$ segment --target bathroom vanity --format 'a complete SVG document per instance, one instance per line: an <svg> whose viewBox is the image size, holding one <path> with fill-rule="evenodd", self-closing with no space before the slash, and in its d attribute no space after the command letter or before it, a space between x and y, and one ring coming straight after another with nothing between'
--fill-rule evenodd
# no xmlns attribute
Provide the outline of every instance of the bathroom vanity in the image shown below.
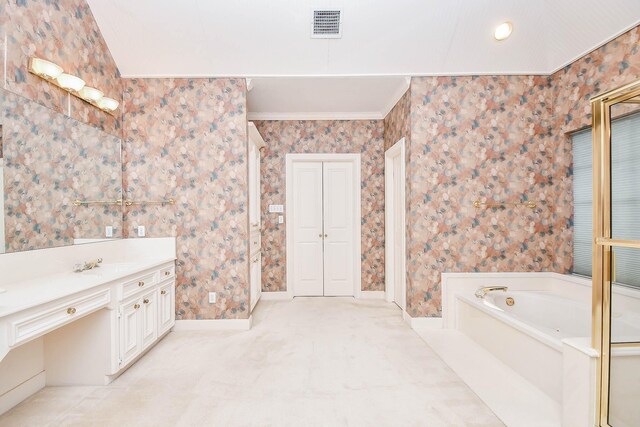
<svg viewBox="0 0 640 427"><path fill-rule="evenodd" d="M175 323L175 265L176 251L174 238L113 240L96 244L47 249L25 253L6 254L0 257L0 287L6 291L0 294L0 414L44 385L107 385L169 332ZM73 272L74 265L98 258L104 259L98 267L80 272Z"/></svg>

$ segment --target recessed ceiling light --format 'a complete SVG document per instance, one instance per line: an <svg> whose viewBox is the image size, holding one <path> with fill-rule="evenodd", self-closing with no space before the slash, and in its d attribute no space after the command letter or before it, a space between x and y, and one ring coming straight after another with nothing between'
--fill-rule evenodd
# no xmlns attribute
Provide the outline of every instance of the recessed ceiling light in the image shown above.
<svg viewBox="0 0 640 427"><path fill-rule="evenodd" d="M495 29L494 36L496 40L501 41L506 39L511 35L513 28L513 26L511 22L508 21L501 24Z"/></svg>

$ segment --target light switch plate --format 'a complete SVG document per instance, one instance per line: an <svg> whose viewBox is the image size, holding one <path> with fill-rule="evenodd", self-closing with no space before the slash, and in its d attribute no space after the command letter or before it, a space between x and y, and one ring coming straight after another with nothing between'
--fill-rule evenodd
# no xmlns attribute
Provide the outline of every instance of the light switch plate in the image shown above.
<svg viewBox="0 0 640 427"><path fill-rule="evenodd" d="M283 224L284 222L284 217L283 215L279 215L278 218L278 222L279 224Z"/></svg>
<svg viewBox="0 0 640 427"><path fill-rule="evenodd" d="M270 213L283 213L284 211L284 206L282 205L269 205L268 209Z"/></svg>
<svg viewBox="0 0 640 427"><path fill-rule="evenodd" d="M141 225L137 227L138 238L139 237L145 237L146 235L146 227Z"/></svg>
<svg viewBox="0 0 640 427"><path fill-rule="evenodd" d="M217 295L216 292L209 292L208 297L209 303L211 304L215 304L217 299Z"/></svg>
<svg viewBox="0 0 640 427"><path fill-rule="evenodd" d="M106 226L105 229L105 237L109 238L113 237L113 226Z"/></svg>

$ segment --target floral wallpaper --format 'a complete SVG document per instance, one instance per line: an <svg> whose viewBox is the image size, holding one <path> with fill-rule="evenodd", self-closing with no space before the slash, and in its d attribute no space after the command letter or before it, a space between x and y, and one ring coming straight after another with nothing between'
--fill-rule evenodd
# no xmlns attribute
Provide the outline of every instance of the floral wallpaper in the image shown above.
<svg viewBox="0 0 640 427"><path fill-rule="evenodd" d="M73 244L73 238L98 238L103 236L105 224L114 226L114 237L121 237L121 206L106 205L74 206L73 200L115 200L121 197L121 178L120 139L61 114L56 113L39 104L9 92L0 89L0 121L3 133L4 171L4 213L5 231L5 251L10 252L59 246Z"/></svg>
<svg viewBox="0 0 640 427"><path fill-rule="evenodd" d="M554 166L553 147L548 146L551 130L550 80L546 77L510 76L484 77L441 77L413 78L411 88L412 105L411 120L412 132L410 150L411 190L408 215L411 232L408 241L408 282L407 311L412 316L439 316L441 312L440 273L448 271L543 271L555 269L555 253L571 253L570 241L557 246L553 226L556 194L552 179ZM533 210L524 207L489 209L474 209L473 200L510 202L533 199L539 206ZM562 265L556 269L566 270L571 265Z"/></svg>
<svg viewBox="0 0 640 427"><path fill-rule="evenodd" d="M89 7L85 0L0 0L0 40L4 41L6 35L6 45L2 45L3 53L0 57L0 70L7 70L2 80L5 89L37 102L58 112L66 114L82 122L91 124L107 132L119 135L121 127L119 114L112 116L68 94L62 90L29 73L27 68L29 57L36 56L55 62L67 72L76 75L86 81L87 85L99 88L108 96L120 100L122 93L122 84L119 71L103 39Z"/></svg>
<svg viewBox="0 0 640 427"><path fill-rule="evenodd" d="M278 214L268 213L268 204L285 204L285 157L287 153L361 153L362 241L362 291L384 291L384 124L380 119L369 121L254 121L266 144L266 148L262 150L261 166L262 242L262 283L263 291L286 291L286 254L285 225L276 223Z"/></svg>
<svg viewBox="0 0 640 427"><path fill-rule="evenodd" d="M546 271L569 272L572 264L572 206L570 133L591 124L589 97L640 78L640 31L637 27L550 76L413 77L411 87L411 138L409 152L410 187L407 242L408 254L407 312L413 316L441 316L440 273L448 271ZM484 201L534 200L539 206L532 210L525 207L476 210L471 204L477 199Z"/></svg>
<svg viewBox="0 0 640 427"><path fill-rule="evenodd" d="M410 116L411 108L411 94L410 90L407 90L394 107L387 115L384 120L384 149L385 151L390 148L403 137L405 138L405 144L408 145L411 135L411 120Z"/></svg>
<svg viewBox="0 0 640 427"><path fill-rule="evenodd" d="M135 230L138 225L144 225L148 237L177 236L177 270L176 307L177 319L249 318L248 251L248 225L246 88L244 79L125 79L124 113L124 157L125 195L126 199L158 201L174 198L176 205L135 205L125 208L125 237L136 237ZM209 291L217 292L217 304L208 304Z"/></svg>

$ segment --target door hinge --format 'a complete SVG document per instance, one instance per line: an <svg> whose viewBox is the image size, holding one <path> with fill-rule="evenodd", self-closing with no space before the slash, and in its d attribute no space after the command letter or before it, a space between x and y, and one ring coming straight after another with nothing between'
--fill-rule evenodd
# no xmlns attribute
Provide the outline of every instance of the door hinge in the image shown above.
<svg viewBox="0 0 640 427"><path fill-rule="evenodd" d="M122 363L122 359L120 358L118 358L118 365L120 366Z"/></svg>

